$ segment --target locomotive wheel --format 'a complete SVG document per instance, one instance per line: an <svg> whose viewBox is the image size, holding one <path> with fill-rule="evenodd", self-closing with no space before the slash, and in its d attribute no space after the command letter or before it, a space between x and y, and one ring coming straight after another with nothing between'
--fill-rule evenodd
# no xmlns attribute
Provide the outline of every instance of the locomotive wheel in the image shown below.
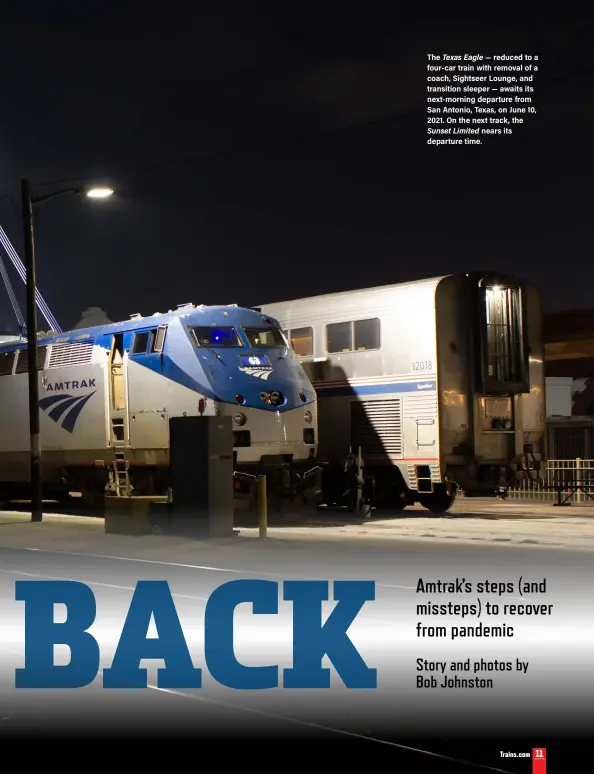
<svg viewBox="0 0 594 774"><path fill-rule="evenodd" d="M444 514L448 512L453 505L456 499L456 492L448 493L445 487L441 486L436 488L434 492L430 494L420 494L418 500L421 505L432 513L437 514Z"/></svg>

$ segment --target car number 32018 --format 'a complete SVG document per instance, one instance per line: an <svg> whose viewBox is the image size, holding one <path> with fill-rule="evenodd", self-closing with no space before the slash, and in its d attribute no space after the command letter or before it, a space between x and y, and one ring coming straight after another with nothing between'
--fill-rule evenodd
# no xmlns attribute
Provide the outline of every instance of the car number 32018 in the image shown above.
<svg viewBox="0 0 594 774"><path fill-rule="evenodd" d="M412 361L412 371L431 371L433 368L433 362L429 360L425 361Z"/></svg>

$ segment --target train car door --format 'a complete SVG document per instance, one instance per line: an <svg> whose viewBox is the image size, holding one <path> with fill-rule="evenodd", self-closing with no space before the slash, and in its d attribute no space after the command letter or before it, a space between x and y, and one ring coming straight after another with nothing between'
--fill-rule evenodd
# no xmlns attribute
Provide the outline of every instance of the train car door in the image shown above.
<svg viewBox="0 0 594 774"><path fill-rule="evenodd" d="M130 446L135 449L164 449L168 447L167 385L162 375L162 362L167 326L154 326L134 331L131 339L127 363L127 382Z"/></svg>

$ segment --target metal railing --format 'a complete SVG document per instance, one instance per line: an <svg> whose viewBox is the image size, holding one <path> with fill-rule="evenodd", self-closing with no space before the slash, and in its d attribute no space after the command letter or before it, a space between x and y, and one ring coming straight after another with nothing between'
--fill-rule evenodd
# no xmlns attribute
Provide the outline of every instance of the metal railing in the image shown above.
<svg viewBox="0 0 594 774"><path fill-rule="evenodd" d="M554 459L548 460L544 477L539 480L524 480L517 483L508 490L507 498L517 500L529 500L565 504L573 503L594 505L594 459Z"/></svg>
<svg viewBox="0 0 594 774"><path fill-rule="evenodd" d="M557 418L548 418L548 454L552 460L567 460L581 458L586 460L594 458L594 417Z"/></svg>

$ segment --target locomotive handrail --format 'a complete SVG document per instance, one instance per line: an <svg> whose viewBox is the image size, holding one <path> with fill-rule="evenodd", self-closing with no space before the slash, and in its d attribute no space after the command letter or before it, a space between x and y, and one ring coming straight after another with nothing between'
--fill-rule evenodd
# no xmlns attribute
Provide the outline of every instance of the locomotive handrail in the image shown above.
<svg viewBox="0 0 594 774"><path fill-rule="evenodd" d="M312 475L319 470L323 470L322 466L316 465L307 471L303 474L302 478L305 479Z"/></svg>
<svg viewBox="0 0 594 774"><path fill-rule="evenodd" d="M258 476L238 471L234 471L233 476L235 478L243 479L248 480L257 480Z"/></svg>

